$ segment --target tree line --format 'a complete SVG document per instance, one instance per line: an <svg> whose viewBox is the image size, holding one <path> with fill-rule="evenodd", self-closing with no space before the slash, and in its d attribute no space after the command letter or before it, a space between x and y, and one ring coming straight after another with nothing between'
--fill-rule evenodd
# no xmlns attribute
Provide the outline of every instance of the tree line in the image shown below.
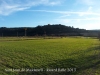
<svg viewBox="0 0 100 75"><path fill-rule="evenodd" d="M85 29L74 28L73 26L68 26L59 24L55 24L51 25L49 24L47 25L42 25L44 26L39 25L36 27L19 27L15 28L17 27L13 28L1 27L0 30L0 36L83 36L83 33L89 32Z"/></svg>

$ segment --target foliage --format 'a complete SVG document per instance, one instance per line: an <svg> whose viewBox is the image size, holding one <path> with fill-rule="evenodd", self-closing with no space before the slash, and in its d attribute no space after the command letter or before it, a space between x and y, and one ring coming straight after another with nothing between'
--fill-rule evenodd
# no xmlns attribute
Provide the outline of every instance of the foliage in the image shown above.
<svg viewBox="0 0 100 75"><path fill-rule="evenodd" d="M70 35L74 35L81 36L82 34L80 33L85 32L86 32L86 30L72 27L71 26L67 26L59 24L54 24L56 25L50 25L38 26L33 28L31 27L27 27L26 33L27 31L27 36L33 36L37 35L41 36L45 35L45 34L49 36L53 35L57 36L60 35L64 36L68 35L66 36ZM0 30L0 36L25 36L25 31L26 27L15 28L11 28L1 27Z"/></svg>

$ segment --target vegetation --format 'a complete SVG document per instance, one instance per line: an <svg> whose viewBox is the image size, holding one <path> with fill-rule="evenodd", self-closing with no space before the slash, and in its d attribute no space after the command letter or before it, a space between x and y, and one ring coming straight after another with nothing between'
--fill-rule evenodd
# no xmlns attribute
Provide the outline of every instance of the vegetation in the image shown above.
<svg viewBox="0 0 100 75"><path fill-rule="evenodd" d="M98 40L96 39L81 37L76 37L58 38L49 39L39 38L16 38L12 37L8 38L7 37L5 38L0 38L0 75L47 75L55 75L55 73L57 74L56 75L92 75L100 75L100 48L99 44L100 44ZM65 68L63 69L72 68L76 68L76 71L68 72L49 72L45 71L48 68L54 69L57 68ZM24 70L20 72L18 69L35 69L39 69L42 68L45 70L41 72L28 71ZM12 69L14 70L11 70Z"/></svg>
<svg viewBox="0 0 100 75"><path fill-rule="evenodd" d="M27 27L14 28L10 28L2 27L0 29L0 36L3 36L1 37L6 36L46 36L44 35L51 36L74 36L72 35L77 36L75 35L80 36L82 36L81 32L82 33L87 31L84 29L75 28L70 26L67 26L59 24L52 25L48 24L48 25L33 27L35 28L29 27L25 28Z"/></svg>

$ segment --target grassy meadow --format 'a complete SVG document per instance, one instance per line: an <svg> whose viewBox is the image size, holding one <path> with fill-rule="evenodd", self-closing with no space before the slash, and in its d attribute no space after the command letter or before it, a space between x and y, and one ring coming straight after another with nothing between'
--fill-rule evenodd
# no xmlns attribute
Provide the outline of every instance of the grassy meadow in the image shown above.
<svg viewBox="0 0 100 75"><path fill-rule="evenodd" d="M35 39L37 38L16 38L6 37L2 38L1 36L0 41L0 75L100 75L100 42L96 39L81 37L76 37L78 38L73 37L59 38L47 39L41 38ZM52 71L45 71L48 69L58 69L58 68L62 69L75 68L76 70L71 72L67 72L63 71L59 72L60 71L55 72L54 70ZM33 69L43 69L43 71L36 72L32 71L31 70ZM29 69L31 69L30 70L26 70Z"/></svg>

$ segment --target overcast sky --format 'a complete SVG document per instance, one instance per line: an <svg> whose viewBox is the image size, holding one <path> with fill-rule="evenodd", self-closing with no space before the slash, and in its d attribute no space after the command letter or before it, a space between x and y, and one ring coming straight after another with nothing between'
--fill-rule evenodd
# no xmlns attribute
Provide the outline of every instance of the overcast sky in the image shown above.
<svg viewBox="0 0 100 75"><path fill-rule="evenodd" d="M74 26L76 28L92 29L100 29L100 0L0 0L0 27L36 27L38 25L55 24L62 24L68 26Z"/></svg>

